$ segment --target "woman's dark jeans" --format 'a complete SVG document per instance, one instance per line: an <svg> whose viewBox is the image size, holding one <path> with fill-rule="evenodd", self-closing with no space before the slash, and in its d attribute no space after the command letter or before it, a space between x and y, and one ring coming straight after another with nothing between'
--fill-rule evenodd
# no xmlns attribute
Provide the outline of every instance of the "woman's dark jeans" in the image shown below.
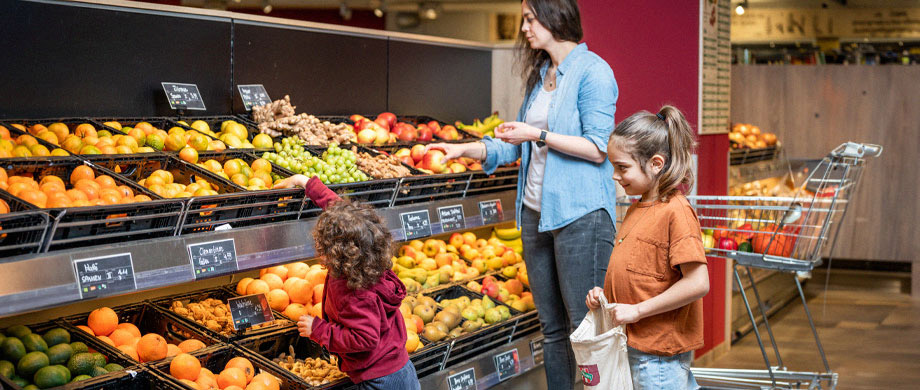
<svg viewBox="0 0 920 390"><path fill-rule="evenodd" d="M588 310L584 300L589 290L596 286L603 286L607 267L614 246L615 230L607 210L601 209L591 212L562 228L549 232L538 232L540 214L524 205L521 218L524 255L529 281L545 338L543 343L544 359L548 389L572 389L575 383L576 364L569 340L569 336L583 320Z"/></svg>

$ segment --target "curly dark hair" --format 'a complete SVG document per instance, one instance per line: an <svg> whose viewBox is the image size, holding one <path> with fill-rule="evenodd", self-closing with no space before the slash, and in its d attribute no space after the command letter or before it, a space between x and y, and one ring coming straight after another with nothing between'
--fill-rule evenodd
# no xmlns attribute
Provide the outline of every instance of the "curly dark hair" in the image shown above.
<svg viewBox="0 0 920 390"><path fill-rule="evenodd" d="M371 207L348 200L339 200L330 205L320 216L313 232L314 244L318 254L324 258L325 265L333 277L345 278L349 288L355 290L368 288L375 283L386 270L392 268L392 237L383 220Z"/></svg>

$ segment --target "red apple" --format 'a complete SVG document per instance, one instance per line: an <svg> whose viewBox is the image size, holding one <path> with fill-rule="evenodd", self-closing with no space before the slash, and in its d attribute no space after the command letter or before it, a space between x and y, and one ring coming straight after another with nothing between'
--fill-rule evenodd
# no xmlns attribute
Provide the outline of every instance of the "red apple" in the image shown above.
<svg viewBox="0 0 920 390"><path fill-rule="evenodd" d="M455 247L456 248L458 248L464 244L464 242L463 237L461 233L457 233L455 232L450 236L449 240L449 244Z"/></svg>
<svg viewBox="0 0 920 390"><path fill-rule="evenodd" d="M445 125L441 130L439 137L443 139L450 140L455 140L460 139L459 133L455 127L451 125Z"/></svg>
<svg viewBox="0 0 920 390"><path fill-rule="evenodd" d="M355 115L351 115L349 118L351 121L356 123L360 120L367 120L366 118L360 115L354 114Z"/></svg>
<svg viewBox="0 0 920 390"><path fill-rule="evenodd" d="M395 157L399 158L406 157L410 157L411 159L411 150L408 148L400 148L392 155Z"/></svg>
<svg viewBox="0 0 920 390"><path fill-rule="evenodd" d="M432 131L434 133L440 132L442 128L441 127L440 123L436 121L428 121L427 125Z"/></svg>
<svg viewBox="0 0 920 390"><path fill-rule="evenodd" d="M403 163L409 166L414 167L415 167L415 163L413 159L409 156L403 156L398 159Z"/></svg>
<svg viewBox="0 0 920 390"><path fill-rule="evenodd" d="M365 129L358 132L357 137L357 142L364 144L369 144L374 142L377 136L377 132L372 129Z"/></svg>
<svg viewBox="0 0 920 390"><path fill-rule="evenodd" d="M410 142L416 140L418 134L415 129L410 127L403 130L397 136L398 140L406 142Z"/></svg>
<svg viewBox="0 0 920 390"><path fill-rule="evenodd" d="M482 167L480 163L478 162L471 164L468 167L469 170L482 170Z"/></svg>
<svg viewBox="0 0 920 390"><path fill-rule="evenodd" d="M454 162L449 165L449 169L454 173L461 173L466 171L467 167L464 165L458 162Z"/></svg>
<svg viewBox="0 0 920 390"><path fill-rule="evenodd" d="M382 112L384 113L380 113L377 117L378 120L381 119L385 120L388 124L386 127L392 129L396 125L397 119L396 115L390 112Z"/></svg>
<svg viewBox="0 0 920 390"><path fill-rule="evenodd" d="M426 125L423 124L418 126L418 133L417 140L421 142L427 142L432 140L433 133L431 129Z"/></svg>
<svg viewBox="0 0 920 390"><path fill-rule="evenodd" d="M355 122L354 127L355 131L361 132L359 131L366 129L370 124L375 122L370 121L365 118L362 118L356 121Z"/></svg>
<svg viewBox="0 0 920 390"><path fill-rule="evenodd" d="M423 158L422 163L428 167L426 168L436 173L442 173L448 169L443 162L442 164L442 160L444 160L445 155L443 151L435 149L431 149Z"/></svg>
<svg viewBox="0 0 920 390"><path fill-rule="evenodd" d="M389 130L392 128L391 127L388 121L384 118L381 118L379 117L373 121L376 123L387 130Z"/></svg>
<svg viewBox="0 0 920 390"><path fill-rule="evenodd" d="M425 145L417 144L412 147L410 153L411 157L416 163L416 164L422 161L425 155Z"/></svg>

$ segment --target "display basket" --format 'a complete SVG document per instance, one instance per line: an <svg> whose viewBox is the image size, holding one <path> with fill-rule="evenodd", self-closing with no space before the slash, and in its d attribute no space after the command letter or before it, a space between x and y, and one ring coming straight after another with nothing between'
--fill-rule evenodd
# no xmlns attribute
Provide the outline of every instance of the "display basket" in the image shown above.
<svg viewBox="0 0 920 390"><path fill-rule="evenodd" d="M491 174L487 174L482 170L472 171L470 182L465 194L466 197L483 194L516 190L518 181L519 167L500 167Z"/></svg>
<svg viewBox="0 0 920 390"><path fill-rule="evenodd" d="M210 298L226 303L229 298L239 297L236 293L222 287L218 287L174 295L155 299L150 301L158 309L191 326L198 332L225 343L268 334L286 328L294 327L294 323L288 320L278 312L273 310L275 322L263 324L259 326L237 331L229 327L227 332L207 328L204 324L183 315L172 308L175 302L180 302L185 308L191 303L198 303Z"/></svg>
<svg viewBox="0 0 920 390"><path fill-rule="evenodd" d="M222 123L225 121L232 120L244 126L247 131L247 141L252 141L254 136L260 134L257 126L249 120L241 120L239 117L230 115L221 115L217 116L193 116L177 118L170 118L168 121L171 126L176 126L186 130L196 130L190 126L195 121L201 120L207 123L210 130L216 134L220 132ZM218 139L207 134L203 133L212 139ZM189 124L187 125L178 122L181 121ZM228 149L238 149L232 148L228 145ZM251 149L240 149L242 150L252 150Z"/></svg>
<svg viewBox="0 0 920 390"><path fill-rule="evenodd" d="M516 320L515 329L510 341L512 341L520 339L541 331L541 326L538 313L535 309L521 313L517 316L511 318L510 320ZM499 273L493 273L480 276L471 280L480 284L488 276L492 276L501 282L510 280ZM482 293L468 288L468 281L463 283L463 286L473 292L481 294ZM524 285L524 292L531 292L530 288Z"/></svg>
<svg viewBox="0 0 920 390"><path fill-rule="evenodd" d="M745 148L731 149L729 159L731 165L741 165L755 162L773 160L779 155L780 148L777 146L770 146L765 148Z"/></svg>
<svg viewBox="0 0 920 390"><path fill-rule="evenodd" d="M0 259L22 254L38 253L41 249L49 226L49 214L40 210L36 207L13 196L5 191L0 191L0 200L4 201L9 207L9 213L0 214Z"/></svg>
<svg viewBox="0 0 920 390"><path fill-rule="evenodd" d="M301 337L298 330L296 328L277 331L263 336L251 338L235 343L240 347L276 364L280 361L278 357L283 354L300 359L309 358L317 358L329 361L332 355L321 346L307 337ZM331 382L319 385L311 385L296 374L285 368L279 366L291 380L301 383L305 386L317 389L343 389L355 387L347 376Z"/></svg>
<svg viewBox="0 0 920 390"><path fill-rule="evenodd" d="M0 121L0 126L4 127L9 131L11 138L15 139L23 135L29 135L36 139L37 143L46 147L50 152L61 147L29 133L12 126L12 124L19 124L28 127L35 123L30 120L19 120L17 121ZM79 121L79 119L67 118L64 120ZM54 123L52 122L47 122L47 124ZM69 125L68 128L72 128Z"/></svg>
<svg viewBox="0 0 920 390"><path fill-rule="evenodd" d="M371 206L375 208L383 208L390 207L392 203L395 190L400 179L373 179L368 181L351 183L335 184L330 184L327 186L341 197L357 201ZM311 218L319 215L322 211L313 201L307 198L300 218ZM308 145L304 148L312 154L319 157L328 148ZM359 149L359 151L366 151L366 149Z"/></svg>
<svg viewBox="0 0 920 390"><path fill-rule="evenodd" d="M236 357L242 357L248 359L255 370L254 374L267 373L276 378L279 382L281 390L298 390L308 388L290 377L284 369L244 349L229 344L220 344L192 352L189 354L198 359L202 368L206 368L216 375L220 374L230 360ZM150 365L149 368L174 385L182 389L192 389L175 378L170 373L170 365L172 361L171 357Z"/></svg>
<svg viewBox="0 0 920 390"><path fill-rule="evenodd" d="M124 388L131 389L134 375L143 370L142 366L132 360L124 358L116 349L98 339L83 332L70 329L65 323L58 321L51 321L27 326L33 333L41 335L54 328L62 328L70 332L70 343L81 342L87 346L89 352L97 352L105 356L107 363L114 363L122 366L124 370L109 373L78 382L71 382L61 386L49 388L57 390L93 389L114 388L120 389L123 387L105 387L115 384L126 384ZM10 378L0 375L0 388L21 390L23 388L13 383ZM140 383L138 389L149 389L146 383Z"/></svg>
<svg viewBox="0 0 920 390"><path fill-rule="evenodd" d="M452 366L485 352L494 350L499 346L509 343L514 332L517 319L521 313L509 307L510 318L508 320L485 326L473 332L463 334L457 338L442 340L449 345L447 357L442 368ZM473 292L466 288L458 285L453 285L442 289L433 291L423 294L432 298L439 303L445 299L453 299L462 296L467 296L473 299L482 299L483 295ZM502 303L496 302L496 307Z"/></svg>
<svg viewBox="0 0 920 390"><path fill-rule="evenodd" d="M113 135L124 135L125 132L104 124L108 119L101 120L97 120L93 118L50 118L52 119L28 120L25 121L27 126L35 124L41 124L46 126L56 122L63 123L67 126L71 134L75 133L77 127L81 124L91 124L96 131L107 131ZM142 155L143 156L156 154L156 151L145 153L110 153L106 155L108 156ZM56 148L62 148L62 146L51 144L42 140L38 140L47 146L50 145ZM91 156L93 152L85 153L72 153L78 156ZM151 124L160 123L156 119L152 119ZM59 139L59 144L63 143L65 139ZM98 153L103 153L100 149ZM115 148L117 145L113 145Z"/></svg>
<svg viewBox="0 0 920 390"><path fill-rule="evenodd" d="M448 199L455 199L464 197L471 177L473 173L467 172L455 173L418 176L413 176L401 178L396 191L396 196L392 205L396 206L410 204L424 203Z"/></svg>
<svg viewBox="0 0 920 390"><path fill-rule="evenodd" d="M110 175L117 185L126 185L136 194L141 194L151 197L152 201L136 203L94 206L42 209L49 214L49 230L46 236L42 251L55 250L95 245L102 241L140 240L174 235L183 209L183 203L178 200L164 200L131 180L127 180L105 168L70 157L44 157L38 158L11 159L1 162L9 175L30 174L37 180L46 175L55 175L65 180L69 178L74 169L81 165L89 165L96 175Z"/></svg>
<svg viewBox="0 0 920 390"><path fill-rule="evenodd" d="M159 334L170 344L177 345L183 341L190 339L196 339L208 346L218 344L219 340L206 333L201 331L199 327L194 327L185 322L178 319L164 311L158 310L154 305L142 302L111 308L118 315L119 323L131 323L138 327L142 335L153 333ZM61 320L72 334L76 332L84 332L77 325L86 325L90 313L84 313L62 318ZM112 353L117 353L122 358L133 361L131 357L119 350L112 348Z"/></svg>
<svg viewBox="0 0 920 390"><path fill-rule="evenodd" d="M139 122L147 122L155 128L168 132L171 127L173 127L172 123L165 117L92 117L91 120L100 126L97 130L103 129L108 130L113 134L124 133L122 130L106 124L108 122L118 122L123 127L129 127L134 128Z"/></svg>

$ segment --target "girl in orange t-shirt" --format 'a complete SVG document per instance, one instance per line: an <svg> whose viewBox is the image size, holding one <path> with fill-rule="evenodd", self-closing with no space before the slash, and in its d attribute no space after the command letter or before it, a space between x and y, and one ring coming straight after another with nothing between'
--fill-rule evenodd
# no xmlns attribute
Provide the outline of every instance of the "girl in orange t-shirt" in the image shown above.
<svg viewBox="0 0 920 390"><path fill-rule="evenodd" d="M617 125L608 142L608 157L614 168L613 179L620 183L628 195L641 195L640 201L630 207L618 232L617 239L607 270L604 288L596 287L587 294L586 304L591 310L598 307L601 294L616 305L609 313L616 325L625 325L630 366L635 389L693 389L699 388L690 370L692 351L703 346L702 297L708 293L709 284L706 260L697 216L681 191L692 186L691 153L694 146L694 137L690 125L679 110L671 106L665 106L656 114L643 111L634 114Z"/></svg>

